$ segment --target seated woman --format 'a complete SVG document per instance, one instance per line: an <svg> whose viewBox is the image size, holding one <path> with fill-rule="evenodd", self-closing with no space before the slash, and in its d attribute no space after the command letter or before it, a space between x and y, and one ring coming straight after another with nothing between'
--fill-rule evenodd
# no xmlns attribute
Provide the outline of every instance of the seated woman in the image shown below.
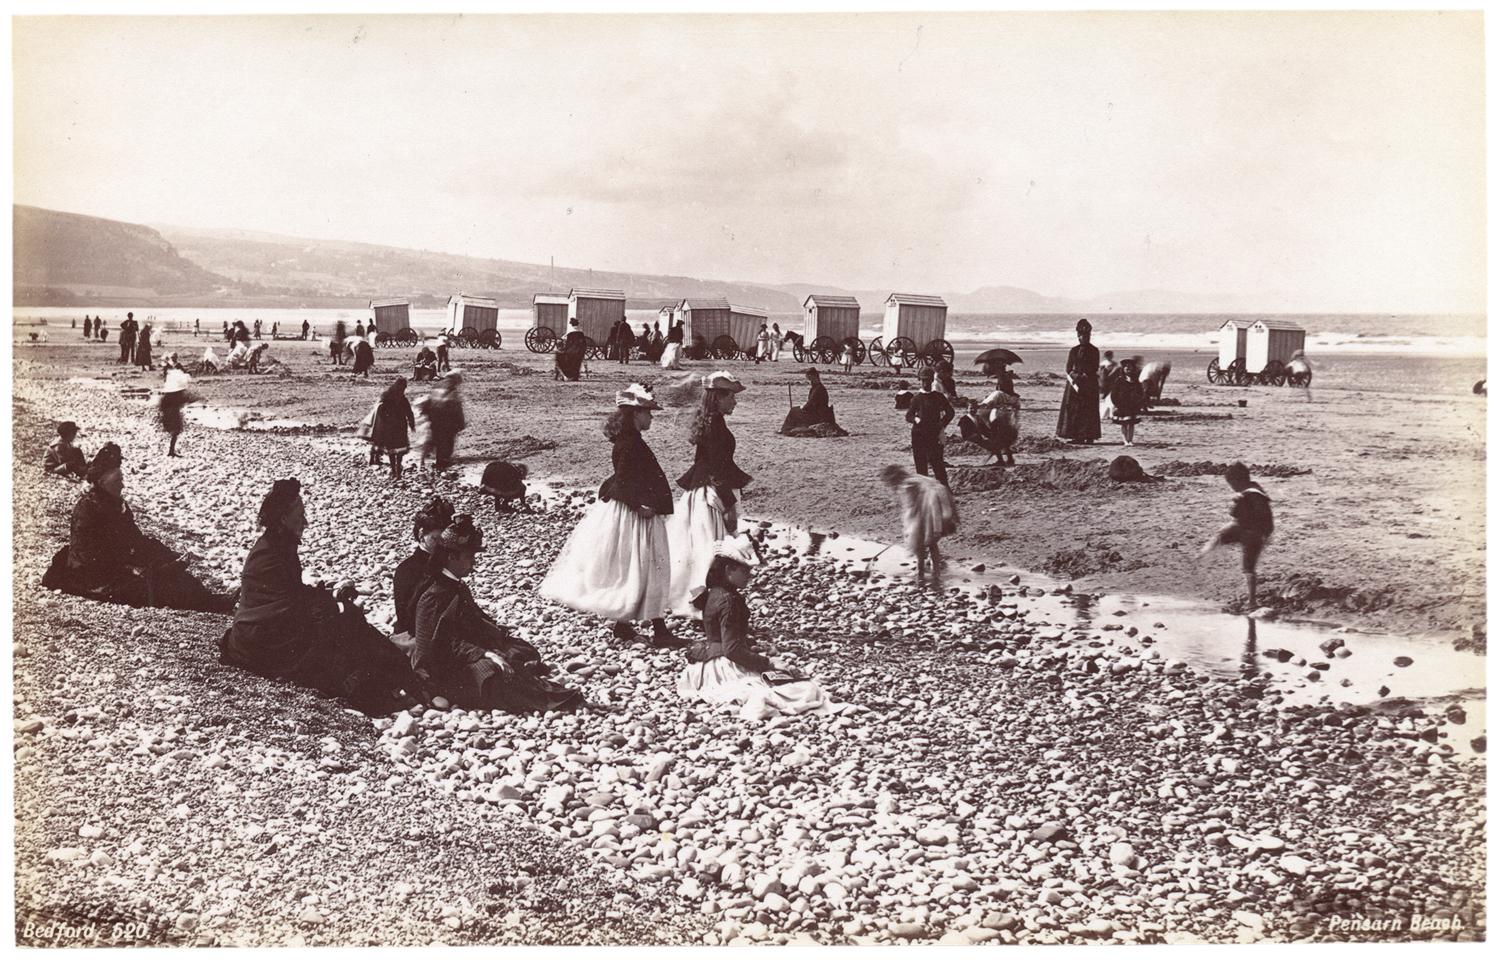
<svg viewBox="0 0 1500 962"><path fill-rule="evenodd" d="M233 596L211 591L189 573L185 561L177 553L139 531L123 498L122 454L113 442L103 445L88 467L85 476L90 486L75 505L70 522L70 542L55 554L41 585L87 598L137 607L157 607L223 613L233 610Z"/></svg>
<svg viewBox="0 0 1500 962"><path fill-rule="evenodd" d="M264 531L244 561L240 602L232 624L219 641L221 661L269 678L288 680L349 701L355 708L370 714L386 714L415 705L425 698L402 653L368 623L353 603L353 584L344 584L335 594L322 587L303 584L298 546L308 523L300 485L295 479L276 480L260 507L258 521Z"/></svg>
<svg viewBox="0 0 1500 962"><path fill-rule="evenodd" d="M783 434L793 429L826 423L836 425L834 411L829 401L828 391L821 381L819 373L816 368L810 367L801 372L809 379L809 393L804 405L790 409L781 428Z"/></svg>
<svg viewBox="0 0 1500 962"><path fill-rule="evenodd" d="M583 705L583 694L543 677L550 671L530 644L513 636L481 610L463 579L475 568L476 554L483 550L482 532L468 515L457 515L439 537L431 555L421 596L415 608L415 644L410 657L414 671L431 689L459 707L472 710L496 709L514 713L573 709Z"/></svg>
<svg viewBox="0 0 1500 962"><path fill-rule="evenodd" d="M518 500L523 506L526 498L525 478L529 475L527 465L501 461L492 461L487 464L481 479L480 492L493 497L497 513L511 513L518 509L511 503Z"/></svg>
<svg viewBox="0 0 1500 962"><path fill-rule="evenodd" d="M413 538L417 544L411 555L397 566L394 572L392 589L395 612L392 642L409 655L413 642L415 608L425 581L431 556L444 529L451 523L454 513L453 505L445 498L434 496L417 514L413 523Z"/></svg>
<svg viewBox="0 0 1500 962"><path fill-rule="evenodd" d="M438 372L438 359L433 350L424 343L415 358L413 381L435 380Z"/></svg>
<svg viewBox="0 0 1500 962"><path fill-rule="evenodd" d="M749 536L740 533L720 541L708 571L705 587L693 602L703 610L703 623L706 639L688 647L689 664L679 676L677 688L683 698L717 704L739 703L741 718L757 719L814 712L829 714L839 711L816 682L777 669L768 658L754 649L750 640L749 608L741 592L749 582L753 567L760 562Z"/></svg>

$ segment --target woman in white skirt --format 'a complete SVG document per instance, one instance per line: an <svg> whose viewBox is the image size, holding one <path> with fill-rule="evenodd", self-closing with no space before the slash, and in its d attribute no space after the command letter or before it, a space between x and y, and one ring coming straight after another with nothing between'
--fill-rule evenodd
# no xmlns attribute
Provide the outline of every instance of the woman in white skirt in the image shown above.
<svg viewBox="0 0 1500 962"><path fill-rule="evenodd" d="M698 591L697 603L703 607L706 641L694 643L688 650L689 663L678 677L678 692L684 698L716 705L738 704L740 717L757 719L814 712L831 715L845 707L832 703L817 682L778 669L766 656L756 651L750 640L749 609L741 592L750 580L752 569L760 560L749 537L742 534L720 541L708 573L706 586Z"/></svg>
<svg viewBox="0 0 1500 962"><path fill-rule="evenodd" d="M652 424L652 412L661 408L649 391L637 383L616 395L617 408L605 424L605 434L613 443L612 458L614 473L600 485L599 498L579 522L539 588L541 596L573 609L613 620L615 637L627 641L637 636L630 622L650 621L653 646L680 647L684 643L672 636L663 620L668 610L671 570L666 519L674 511L667 478L641 434Z"/></svg>
<svg viewBox="0 0 1500 962"><path fill-rule="evenodd" d="M673 324L669 324L669 331L666 337L666 343L660 361L661 367L666 370L682 370L682 356L684 336L683 321Z"/></svg>
<svg viewBox="0 0 1500 962"><path fill-rule="evenodd" d="M700 612L691 605L692 590L703 584L718 541L738 531L737 492L752 479L734 463L735 439L725 422L725 416L733 412L744 385L726 371L720 371L704 376L701 406L688 438L695 447L695 461L677 483L685 491L668 525L672 568L670 610L681 615L697 618Z"/></svg>

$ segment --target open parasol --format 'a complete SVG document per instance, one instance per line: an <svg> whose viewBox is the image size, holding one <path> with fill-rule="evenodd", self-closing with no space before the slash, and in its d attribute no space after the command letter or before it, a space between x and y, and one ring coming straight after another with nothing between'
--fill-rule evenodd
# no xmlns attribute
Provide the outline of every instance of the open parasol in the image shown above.
<svg viewBox="0 0 1500 962"><path fill-rule="evenodd" d="M1014 352L1004 348L997 348L983 352L974 359L975 366L984 366L995 363L1014 364L1023 364L1021 357Z"/></svg>

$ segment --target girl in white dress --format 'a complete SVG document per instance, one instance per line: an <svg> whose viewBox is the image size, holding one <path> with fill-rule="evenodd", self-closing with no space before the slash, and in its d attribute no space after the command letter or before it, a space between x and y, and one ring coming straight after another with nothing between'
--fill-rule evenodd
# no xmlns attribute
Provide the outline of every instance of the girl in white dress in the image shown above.
<svg viewBox="0 0 1500 962"><path fill-rule="evenodd" d="M692 426L690 440L695 446L695 459L690 469L676 481L685 493L678 501L668 527L672 564L671 611L695 619L701 614L690 602L693 589L703 584L718 541L738 530L737 492L752 479L734 463L735 439L724 420L734 409L743 384L725 370L704 376L701 406Z"/></svg>
<svg viewBox="0 0 1500 962"><path fill-rule="evenodd" d="M738 714L745 719L765 719L778 715L793 715L811 712L832 714L846 707L832 703L817 682L777 669L766 656L755 650L750 640L749 609L742 594L759 559L753 542L742 533L719 542L707 576L707 585L696 594L704 613L705 641L693 643L688 652L689 663L678 677L678 694L687 699L717 705L739 704Z"/></svg>
<svg viewBox="0 0 1500 962"><path fill-rule="evenodd" d="M611 440L614 472L600 487L598 501L584 514L538 589L541 596L577 610L613 620L615 637L630 641L637 636L630 622L649 621L652 629L651 644L658 647L681 647L683 643L671 635L663 619L668 610L671 569L666 519L674 511L667 478L641 434L652 424L652 412L661 409L651 392L637 383L616 395L617 409L605 424L605 436Z"/></svg>

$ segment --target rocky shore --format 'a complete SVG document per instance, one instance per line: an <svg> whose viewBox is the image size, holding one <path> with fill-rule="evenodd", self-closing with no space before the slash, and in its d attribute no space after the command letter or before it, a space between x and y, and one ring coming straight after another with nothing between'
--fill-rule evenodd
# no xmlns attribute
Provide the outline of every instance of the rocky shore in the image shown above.
<svg viewBox="0 0 1500 962"><path fill-rule="evenodd" d="M1482 939L1486 931L1484 761L1453 750L1442 707L1289 706L1252 665L1237 679L1203 676L1181 662L1119 646L1107 631L1039 620L1015 602L1026 589L935 591L809 557L779 539L750 589L755 620L783 659L818 678L847 712L760 724L684 702L674 693L681 653L618 647L604 626L538 600L534 590L586 498L503 518L455 479L430 482L483 524L491 547L472 579L477 597L605 708L529 718L457 711L368 720L327 701L217 665L215 642L227 618L111 607L34 589L79 490L34 468L61 405L88 429L87 448L114 439L126 450L126 494L143 528L195 556L195 570L229 584L253 538L253 511L272 478L296 474L309 487L308 575L356 577L375 621L389 617L389 571L406 552L409 520L429 481L393 482L337 437L194 429L171 462L141 403L123 402L111 387L44 380L18 364L15 391L17 925L147 922L134 944L426 943L1117 942ZM1342 925L1357 918L1400 921L1380 928Z"/></svg>

